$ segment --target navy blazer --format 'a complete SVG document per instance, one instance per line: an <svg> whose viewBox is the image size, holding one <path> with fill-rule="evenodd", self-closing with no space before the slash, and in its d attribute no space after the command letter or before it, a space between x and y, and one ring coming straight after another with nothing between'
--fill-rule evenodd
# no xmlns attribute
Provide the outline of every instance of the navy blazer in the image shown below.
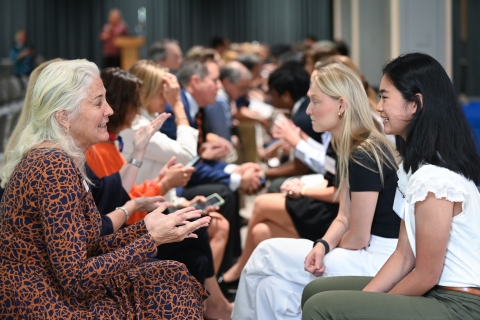
<svg viewBox="0 0 480 320"><path fill-rule="evenodd" d="M123 206L127 201L131 200L130 197L123 187L119 171L108 176L99 179L87 164L86 167L86 172L88 177L92 182L91 190L94 201L101 215L102 221L101 236L111 234L114 232L113 228L113 224L111 220L107 215L109 213L115 210L116 207Z"/></svg>
<svg viewBox="0 0 480 320"><path fill-rule="evenodd" d="M224 170L227 164L219 161L210 161L204 160L196 165L195 166L196 171L192 175L186 187L209 183L223 183L229 185L230 181L230 174L225 173ZM173 114L167 119L160 130L161 132L165 134L170 138L176 140L177 137L176 132L177 128L174 120L175 116L172 108L168 103L165 108L165 112ZM187 100L184 88L181 91L181 97L190 126L197 129L198 127L196 121L190 115L190 107Z"/></svg>
<svg viewBox="0 0 480 320"><path fill-rule="evenodd" d="M159 131L165 134L171 139L176 140L177 136L177 130L175 120L175 115L171 106L167 102L164 113L170 113L171 115L164 123ZM198 129L198 126L195 120L191 118L190 113L190 107L184 89L181 89L180 96L186 112L187 118L191 127Z"/></svg>

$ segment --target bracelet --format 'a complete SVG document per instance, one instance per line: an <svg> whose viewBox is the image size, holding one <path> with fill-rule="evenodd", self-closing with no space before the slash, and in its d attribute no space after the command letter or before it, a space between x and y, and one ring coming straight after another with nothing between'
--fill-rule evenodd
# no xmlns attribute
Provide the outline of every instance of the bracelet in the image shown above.
<svg viewBox="0 0 480 320"><path fill-rule="evenodd" d="M301 190L300 194L303 198L305 195L305 193L308 188L305 186L303 186Z"/></svg>
<svg viewBox="0 0 480 320"><path fill-rule="evenodd" d="M141 161L139 161L133 158L130 158L128 162L128 163L133 165L139 168L141 167L143 162Z"/></svg>
<svg viewBox="0 0 480 320"><path fill-rule="evenodd" d="M124 207L116 207L115 210L121 210L125 213L126 217L126 221L128 221L129 217L129 213L128 212Z"/></svg>
<svg viewBox="0 0 480 320"><path fill-rule="evenodd" d="M315 242L314 240L313 247L315 247L317 243L322 243L324 245L325 249L325 256L330 250L329 244L324 240L322 239L317 239Z"/></svg>
<svg viewBox="0 0 480 320"><path fill-rule="evenodd" d="M175 123L177 123L179 121L183 120L187 120L188 122L188 118L186 117L182 117L178 118L175 118Z"/></svg>

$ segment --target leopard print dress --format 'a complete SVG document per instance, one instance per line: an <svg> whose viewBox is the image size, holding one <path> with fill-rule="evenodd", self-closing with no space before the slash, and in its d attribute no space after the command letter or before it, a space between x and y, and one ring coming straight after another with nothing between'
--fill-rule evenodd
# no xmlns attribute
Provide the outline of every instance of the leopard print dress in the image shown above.
<svg viewBox="0 0 480 320"><path fill-rule="evenodd" d="M101 219L95 205L88 186L70 157L61 150L41 148L31 150L18 165L9 182L0 206L0 319L203 319L202 303L208 296L206 290L188 272L183 264L173 261L162 261L148 262L149 258L155 256L157 250L154 240L147 232L143 220L110 236L100 237Z"/></svg>

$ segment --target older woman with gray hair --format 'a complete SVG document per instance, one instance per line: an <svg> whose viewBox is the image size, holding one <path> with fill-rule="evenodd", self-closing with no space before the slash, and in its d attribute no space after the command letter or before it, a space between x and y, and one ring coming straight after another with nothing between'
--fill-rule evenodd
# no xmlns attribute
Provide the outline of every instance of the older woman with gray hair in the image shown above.
<svg viewBox="0 0 480 320"><path fill-rule="evenodd" d="M18 138L18 142L8 152L9 156L0 175L5 192L0 205L0 286L3 290L0 296L0 318L14 315L18 317L35 319L54 318L84 319L89 318L156 318L169 319L176 318L203 319L202 303L207 297L207 292L188 272L182 264L172 261L148 261L156 252L158 245L197 236L192 231L208 225L210 217L199 218L201 213L189 207L166 216L161 213L168 204L162 204L143 220L112 235L100 237L101 220L90 191L90 185L84 169L84 153L92 145L108 139L106 124L112 111L105 99L105 91L96 65L85 60L53 62L41 72L33 91L32 104L33 117Z"/></svg>

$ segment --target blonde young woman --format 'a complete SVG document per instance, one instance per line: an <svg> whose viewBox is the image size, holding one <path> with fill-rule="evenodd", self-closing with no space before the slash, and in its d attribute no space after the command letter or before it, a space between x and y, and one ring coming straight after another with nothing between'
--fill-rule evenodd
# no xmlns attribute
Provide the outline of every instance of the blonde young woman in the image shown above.
<svg viewBox="0 0 480 320"><path fill-rule="evenodd" d="M397 167L394 147L377 128L374 123L366 94L359 77L349 68L342 64L332 64L319 70L317 75L312 78L312 84L308 93L311 101L306 113L311 117L313 128L317 132L330 131L337 154L337 169L339 209L338 215L322 238L315 241L303 239L272 239L262 242L255 250L242 272L232 319L301 319L300 301L303 287L319 276L366 275L375 275L394 250L397 242L400 220L392 209L396 185L395 171Z"/></svg>

